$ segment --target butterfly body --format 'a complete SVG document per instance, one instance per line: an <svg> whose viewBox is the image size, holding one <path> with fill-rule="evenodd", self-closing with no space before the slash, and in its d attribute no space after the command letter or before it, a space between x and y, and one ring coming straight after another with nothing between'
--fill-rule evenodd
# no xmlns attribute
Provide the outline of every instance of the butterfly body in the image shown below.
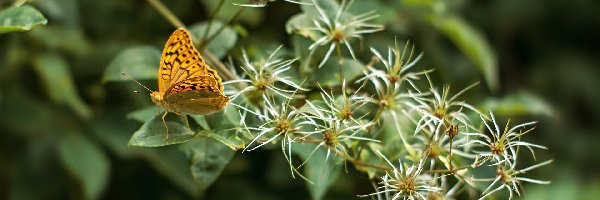
<svg viewBox="0 0 600 200"><path fill-rule="evenodd" d="M159 90L155 91L150 94L152 101L157 105L166 111L163 117L163 122L165 126L168 140L168 128L165 123L164 118L168 112L179 114L208 115L220 111L227 105L229 98L224 95L222 81L215 70L211 69L205 62L193 45L190 35L187 30L180 28L172 34L165 45L162 55L158 75L158 82Z"/></svg>

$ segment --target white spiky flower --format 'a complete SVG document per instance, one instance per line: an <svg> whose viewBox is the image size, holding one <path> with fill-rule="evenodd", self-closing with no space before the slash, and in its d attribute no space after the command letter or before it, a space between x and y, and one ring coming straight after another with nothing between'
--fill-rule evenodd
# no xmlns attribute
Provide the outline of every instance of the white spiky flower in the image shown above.
<svg viewBox="0 0 600 200"><path fill-rule="evenodd" d="M450 86L443 87L441 94L439 90L434 87L428 75L426 74L427 79L429 82L430 88L428 92L429 96L425 97L416 95L412 96L416 104L407 101L408 106L419 114L420 118L417 122L414 134L416 134L426 127L429 132L442 133L450 133L452 129L456 129L460 126L465 127L472 130L476 129L469 120L467 111L471 111L483 116L483 114L473 106L467 103L461 101L457 101L457 98L466 91L475 86L477 83L468 86L451 97L449 95ZM457 131L448 136L452 137L456 137ZM444 132L439 130L444 126ZM436 135L435 138L443 138Z"/></svg>
<svg viewBox="0 0 600 200"><path fill-rule="evenodd" d="M303 127L309 122L300 111L289 105L289 101L285 101L278 105L272 104L270 99L265 99L265 109L264 113L256 112L252 111L247 108L234 104L236 106L241 109L258 117L263 123L257 126L247 127L244 121L245 130L251 134L253 133L257 133L243 151L251 151L273 142L281 142L281 148L292 172L292 176L294 176L294 172L298 173L293 166L292 158L291 154L292 150L292 144L297 141L298 138L302 138L313 133L304 131Z"/></svg>
<svg viewBox="0 0 600 200"><path fill-rule="evenodd" d="M242 60L243 64L239 67L243 70L244 74L241 79L237 80L228 81L224 83L225 85L229 84L244 83L248 85L239 91L226 91L232 100L243 94L250 92L255 96L262 97L267 97L274 94L289 99L291 99L292 94L299 90L306 91L307 89L301 87L300 84L293 82L290 77L284 75L285 72L291 69L291 64L298 59L290 59L286 60L274 57L283 46L279 46L276 50L272 52L266 60L257 62L253 62L249 59L245 50L242 50L243 58Z"/></svg>
<svg viewBox="0 0 600 200"><path fill-rule="evenodd" d="M309 47L311 56L318 48L323 46L327 47L327 52L318 66L322 67L332 54L334 49L339 48L342 44L346 47L352 58L355 58L354 50L350 44L350 40L354 38L362 38L362 35L383 30L383 26L367 22L379 16L373 11L357 15L354 15L347 12L350 5L346 0L342 0L342 2L334 16L329 15L313 0L314 5L319 14L318 18L313 21L313 26L306 29L308 30L315 31L321 34Z"/></svg>
<svg viewBox="0 0 600 200"><path fill-rule="evenodd" d="M376 188L376 192L366 195L360 195L361 197L374 196L378 196L382 194L386 195L386 199L390 199L394 200L398 199L409 200L426 200L430 193L438 193L442 191L440 187L433 185L436 181L433 180L431 176L422 173L424 164L428 153L424 152L422 157L416 162L409 166L404 164L399 159L399 165L397 166L393 165L381 152L377 151L377 152L388 164L392 169L391 171L387 171L385 175L381 179L380 186Z"/></svg>
<svg viewBox="0 0 600 200"><path fill-rule="evenodd" d="M376 142L380 142L380 141L366 137L361 136L360 134L365 132L367 124L357 123L344 123L344 119L337 117L335 111L327 110L315 105L311 102L307 101L308 108L312 110L303 113L314 129L311 136L315 136L316 140L314 141L317 145L306 160L310 158L312 154L322 147L326 148L327 153L325 162L327 162L331 154L349 158L350 156L348 153L350 144L357 141Z"/></svg>
<svg viewBox="0 0 600 200"><path fill-rule="evenodd" d="M515 165L508 165L505 163L497 168L496 173L496 177L492 183L484 190L480 199L483 199L488 196L500 190L505 189L509 192L509 199L513 198L515 193L520 196L521 193L519 189L522 182L526 182L538 184L550 184L550 181L543 181L529 178L520 176L526 172L549 164L554 160L549 160L520 170L515 169ZM495 185L499 185L496 188L492 189Z"/></svg>
<svg viewBox="0 0 600 200"><path fill-rule="evenodd" d="M510 166L515 166L517 162L518 147L524 147L530 150L531 154L535 157L534 148L543 149L548 149L544 146L526 142L521 140L522 136L532 131L535 128L531 128L524 130L522 129L535 124L538 122L529 122L517 125L509 129L510 119L506 125L504 131L501 131L492 112L490 110L490 115L493 127L489 125L486 119L482 115L481 118L492 137L482 133L464 133L467 135L478 137L463 145L468 145L475 144L485 146L489 150L481 151L475 151L479 156L492 161L492 165L496 165L506 163Z"/></svg>

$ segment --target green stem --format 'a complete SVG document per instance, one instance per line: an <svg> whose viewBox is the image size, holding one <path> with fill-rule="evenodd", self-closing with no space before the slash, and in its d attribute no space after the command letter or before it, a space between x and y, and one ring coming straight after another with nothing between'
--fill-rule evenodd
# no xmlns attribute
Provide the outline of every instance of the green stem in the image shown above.
<svg viewBox="0 0 600 200"><path fill-rule="evenodd" d="M375 164L362 162L360 160L352 159L353 160L348 160L350 161L358 168L363 167L367 167L376 169L386 171L391 171L394 169L388 166Z"/></svg>
<svg viewBox="0 0 600 200"><path fill-rule="evenodd" d="M163 3L158 0L147 0L150 5L152 6L162 15L174 26L177 28L186 28L185 24L182 23L177 17L177 16L172 13Z"/></svg>
<svg viewBox="0 0 600 200"><path fill-rule="evenodd" d="M461 170L465 169L472 168L469 164L468 166L464 166L457 168L456 168L449 170L423 170L422 174L423 173L427 173L431 174L436 173L454 173Z"/></svg>
<svg viewBox="0 0 600 200"><path fill-rule="evenodd" d="M201 42L200 46L203 47L205 46L206 37L207 37L212 26L213 22L214 19L217 13L219 12L223 5L225 0L221 0L217 6L214 12L213 12L209 18L208 25L204 32L200 41L202 41Z"/></svg>
<svg viewBox="0 0 600 200"><path fill-rule="evenodd" d="M343 82L344 77L343 76L343 66L342 68L343 63L343 59L339 44L340 43L336 43L336 52L339 60L338 61L338 71L340 80L338 81Z"/></svg>
<svg viewBox="0 0 600 200"><path fill-rule="evenodd" d="M234 15L229 19L227 23L222 26L213 34L207 39L201 43L205 46L209 44L210 44L211 41L223 31L225 27L232 24L243 11L244 9L244 7L240 7Z"/></svg>
<svg viewBox="0 0 600 200"><path fill-rule="evenodd" d="M241 78L236 75L236 74L232 72L219 60L211 53L206 49L203 49L202 52L214 65L217 72L221 74L225 80L238 80ZM236 83L238 84L234 84L234 87L239 90L245 89L246 85L245 83Z"/></svg>
<svg viewBox="0 0 600 200"><path fill-rule="evenodd" d="M448 160L449 158L449 166L451 170L454 169L452 163L452 150L453 142L453 138L451 138L450 141L450 146Z"/></svg>

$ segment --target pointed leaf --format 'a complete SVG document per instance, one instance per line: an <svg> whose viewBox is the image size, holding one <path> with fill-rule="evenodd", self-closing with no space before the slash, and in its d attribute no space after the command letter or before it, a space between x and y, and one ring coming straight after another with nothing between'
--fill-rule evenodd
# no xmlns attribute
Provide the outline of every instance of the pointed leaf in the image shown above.
<svg viewBox="0 0 600 200"><path fill-rule="evenodd" d="M91 116L92 112L79 96L76 89L75 84L70 73L68 64L64 59L64 58L56 54L44 54L36 58L34 63L35 69L43 82L43 86L46 87L46 91L52 100L60 104L64 104L68 106L77 113L80 117L87 118Z"/></svg>
<svg viewBox="0 0 600 200"><path fill-rule="evenodd" d="M157 106L149 106L144 108L128 113L127 116L128 119L132 119L143 123L144 122L148 121L150 119L154 116L161 112L160 108Z"/></svg>
<svg viewBox="0 0 600 200"><path fill-rule="evenodd" d="M24 6L14 7L8 8L0 11L0 34L10 32L21 31L25 31L29 30L38 25L44 25L47 23L47 19L35 8L29 5L22 5Z"/></svg>
<svg viewBox="0 0 600 200"><path fill-rule="evenodd" d="M220 142L230 148L231 150L236 151L240 150L245 148L245 140L241 139L237 130L222 130L220 131L208 131L201 133L208 137Z"/></svg>
<svg viewBox="0 0 600 200"><path fill-rule="evenodd" d="M498 90L499 83L497 59L492 49L482 34L469 24L462 19L457 17L435 16L432 20L433 25L443 33L476 65L481 72L490 90L494 91Z"/></svg>
<svg viewBox="0 0 600 200"><path fill-rule="evenodd" d="M309 159L304 167L304 174L312 183L306 182L307 186L312 198L316 200L323 199L328 189L337 179L339 174L340 166L336 156L332 151L326 162L327 152L326 148L322 147L315 152L310 156L311 152L316 148L316 144L306 144L304 145L298 145L293 147L293 151L299 155L303 160Z"/></svg>
<svg viewBox="0 0 600 200"><path fill-rule="evenodd" d="M230 105L224 108L222 112L215 113L210 115L201 116L197 116L193 115L191 116L198 124L205 129L197 134L214 139L222 143L228 147L235 151L245 148L245 141L241 138L241 134L238 122L239 122L240 118L234 106Z"/></svg>
<svg viewBox="0 0 600 200"><path fill-rule="evenodd" d="M191 196L198 196L200 191L193 178L189 169L189 163L187 157L179 150L179 146L173 145L155 148L146 148L129 146L125 145L129 138L127 135L132 127L125 126L121 120L114 120L123 118L123 113L113 113L98 117L93 125L93 132L98 139L113 153L122 159L140 158L145 160L154 170L172 182L177 187Z"/></svg>
<svg viewBox="0 0 600 200"><path fill-rule="evenodd" d="M520 93L513 94L500 98L492 98L488 99L480 106L481 110L487 110L492 109L496 114L509 115L524 115L526 114L543 115L550 117L555 117L555 112L551 105L550 105L543 99L531 93L525 92L518 92Z"/></svg>
<svg viewBox="0 0 600 200"><path fill-rule="evenodd" d="M135 132L129 141L129 145L133 146L148 147L155 147L168 145L182 143L194 139L195 135L193 131L189 127L188 121L186 115L176 115L170 112L165 119L169 133L168 143L166 140L166 131L162 119L162 114L155 116L144 123L140 129Z"/></svg>
<svg viewBox="0 0 600 200"><path fill-rule="evenodd" d="M109 161L102 150L97 145L81 135L81 133L66 133L61 139L58 148L59 154L62 162L70 173L74 176L76 180L80 182L83 188L84 195L89 199L97 199L103 191L108 181L110 168Z"/></svg>
<svg viewBox="0 0 600 200"><path fill-rule="evenodd" d="M206 190L218 177L222 171L234 155L236 153L226 146L215 140L204 138L199 138L181 145L180 149L188 158L192 175L199 186L202 190Z"/></svg>

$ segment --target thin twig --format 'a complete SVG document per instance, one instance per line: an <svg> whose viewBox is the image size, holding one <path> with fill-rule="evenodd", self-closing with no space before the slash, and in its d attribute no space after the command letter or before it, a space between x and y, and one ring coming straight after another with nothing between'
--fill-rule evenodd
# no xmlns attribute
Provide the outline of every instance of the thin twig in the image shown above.
<svg viewBox="0 0 600 200"><path fill-rule="evenodd" d="M237 75L233 73L219 60L211 53L206 49L203 49L202 52L215 67L217 71L218 72L222 74L221 76L226 80L236 80L240 79Z"/></svg>
<svg viewBox="0 0 600 200"><path fill-rule="evenodd" d="M205 46L205 42L208 36L210 30L213 24L213 21L217 13L219 12L223 5L225 0L221 0L217 6L214 12L213 12L209 18L207 27L204 32L200 41L201 41L200 45L201 47Z"/></svg>
<svg viewBox="0 0 600 200"><path fill-rule="evenodd" d="M162 15L174 26L177 28L187 28L178 18L178 17L171 12L163 3L158 0L147 0L150 5L152 6Z"/></svg>
<svg viewBox="0 0 600 200"><path fill-rule="evenodd" d="M225 27L232 24L243 11L244 9L244 7L240 7L234 15L234 16L231 17L226 24L222 25L218 30L207 39L201 43L205 46L206 46L223 31Z"/></svg>
<svg viewBox="0 0 600 200"><path fill-rule="evenodd" d="M451 173L453 174L458 171L469 168L473 168L472 167L471 165L466 165L468 166L464 166L462 167L456 168L449 170L442 170L444 169L436 170L423 170L423 173L431 173L429 174L436 173Z"/></svg>
<svg viewBox="0 0 600 200"><path fill-rule="evenodd" d="M455 137L451 137L450 139L449 156L448 155L449 159L448 157L449 161L449 166L451 170L454 169L452 163L452 155L453 139Z"/></svg>
<svg viewBox="0 0 600 200"><path fill-rule="evenodd" d="M351 161L355 166L360 167L368 167L377 169L387 171L391 171L394 169L392 168L387 166L374 164L370 163L365 163L358 160L351 160Z"/></svg>

